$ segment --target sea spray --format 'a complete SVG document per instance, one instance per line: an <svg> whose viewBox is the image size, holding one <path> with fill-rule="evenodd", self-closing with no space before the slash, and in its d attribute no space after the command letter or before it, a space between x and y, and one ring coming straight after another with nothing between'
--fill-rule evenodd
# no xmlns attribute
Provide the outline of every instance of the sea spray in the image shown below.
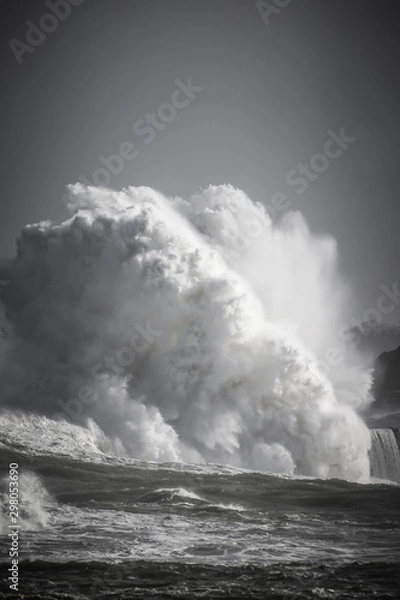
<svg viewBox="0 0 400 600"><path fill-rule="evenodd" d="M20 528L22 532L40 529L48 526L50 522L50 508L54 501L41 479L36 473L27 470L22 472L19 478L19 500L17 507L18 520L16 522L16 530ZM12 524L8 518L9 501L8 478L7 475L0 480L0 508L3 515L2 525L0 528L0 535L6 535L12 528Z"/></svg>
<svg viewBox="0 0 400 600"><path fill-rule="evenodd" d="M64 407L65 416L85 424L88 417L131 456L147 460L174 461L212 461L269 471L354 479L368 479L370 434L352 406L353 396L348 389L360 389L356 404L366 403L369 381L360 369L344 364L327 376L318 369L318 352L332 341L347 293L336 274L336 250L332 240L314 238L299 215L289 216L281 228L274 228L260 205L253 204L244 193L229 186L213 186L187 201L167 198L149 188L128 188L118 192L78 185L70 186L71 218L57 226L47 222L27 226L20 235L17 257L2 271L9 284L2 290L3 301L12 336L8 338L1 378L2 400L7 405L52 416ZM241 249L233 242L255 217L261 225L257 234ZM138 339L138 330L159 332L150 339ZM91 402L77 401L85 388ZM68 415L68 406L76 409Z"/></svg>

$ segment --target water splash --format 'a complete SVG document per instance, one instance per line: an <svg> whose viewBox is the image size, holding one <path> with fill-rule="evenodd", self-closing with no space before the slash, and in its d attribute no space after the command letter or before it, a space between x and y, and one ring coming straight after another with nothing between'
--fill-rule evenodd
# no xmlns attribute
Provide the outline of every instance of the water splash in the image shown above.
<svg viewBox="0 0 400 600"><path fill-rule="evenodd" d="M41 479L36 473L29 471L25 471L19 475L18 486L18 524L22 531L29 531L41 529L48 527L50 522L50 508L54 501L51 495L47 490ZM2 535L6 533L10 525L10 521L7 514L9 506L8 486L9 480L7 476L0 481L0 498L1 512L3 516L0 532Z"/></svg>
<svg viewBox="0 0 400 600"><path fill-rule="evenodd" d="M331 344L338 330L347 293L337 273L336 246L332 239L312 236L300 214L289 214L280 227L273 227L263 208L231 186L212 186L189 200L170 199L148 188L128 188L120 192L77 185L70 187L72 218L58 226L46 222L25 227L18 242L18 253L3 275L11 281L2 293L10 334L0 379L4 404L53 416L56 411L84 425L89 417L122 453L145 460L223 463L267 471L366 480L369 476L369 432L351 405L367 402L369 378L352 365L343 364L326 377L317 366L320 352ZM357 401L348 391L357 388Z"/></svg>

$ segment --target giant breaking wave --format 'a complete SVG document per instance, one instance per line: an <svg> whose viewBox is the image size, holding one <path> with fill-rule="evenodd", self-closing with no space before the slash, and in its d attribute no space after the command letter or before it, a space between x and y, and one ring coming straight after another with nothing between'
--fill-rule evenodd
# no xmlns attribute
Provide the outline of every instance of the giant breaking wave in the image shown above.
<svg viewBox="0 0 400 600"><path fill-rule="evenodd" d="M318 366L318 358L337 337L348 295L337 273L336 244L329 238L312 236L299 213L288 213L278 227L272 224L264 208L230 185L211 186L186 201L179 198L168 199L150 188L126 188L119 192L76 184L69 187L71 218L60 225L44 222L23 228L16 258L2 265L1 279L9 282L2 290L1 399L8 410L40 413L55 420L70 420L80 425L95 422L117 452L149 461L217 462L273 472L368 480L370 435L355 409L368 401L369 377L358 367L341 363L326 376Z"/></svg>

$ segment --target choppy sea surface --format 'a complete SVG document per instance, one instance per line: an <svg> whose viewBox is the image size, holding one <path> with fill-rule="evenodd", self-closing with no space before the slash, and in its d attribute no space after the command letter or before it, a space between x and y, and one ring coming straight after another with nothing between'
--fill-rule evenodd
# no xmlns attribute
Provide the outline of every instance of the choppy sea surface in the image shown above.
<svg viewBox="0 0 400 600"><path fill-rule="evenodd" d="M231 598L324 598L398 598L400 594L400 486L379 480L366 484L271 475L212 464L196 465L146 463L112 456L88 446L83 452L78 444L67 452L41 444L39 430L34 444L21 439L10 442L8 436L1 436L0 451L3 481L3 534L0 547L4 574L10 564L7 531L7 464L18 462L20 492L19 593L11 593L6 578L1 585L0 598L16 597L33 600L96 598L100 599L157 598L202 599Z"/></svg>

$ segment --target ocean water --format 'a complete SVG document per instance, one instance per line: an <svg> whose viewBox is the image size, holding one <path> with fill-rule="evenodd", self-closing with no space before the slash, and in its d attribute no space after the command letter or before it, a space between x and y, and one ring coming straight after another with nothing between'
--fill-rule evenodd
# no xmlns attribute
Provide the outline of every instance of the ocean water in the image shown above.
<svg viewBox="0 0 400 600"><path fill-rule="evenodd" d="M400 593L400 487L394 483L376 480L361 484L338 479L320 480L315 478L275 475L212 464L149 463L108 455L101 451L94 432L87 431L86 446L71 436L53 449L44 423L42 435L36 426L36 438L30 445L27 439L11 440L3 433L0 453L2 466L14 462L19 464L20 512L19 594L11 594L6 583L2 583L0 598L14 597L34 599L172 598L188 599L206 598L398 598ZM0 548L4 573L8 564L9 539L2 535ZM3 507L6 503L5 487L8 479L5 473L3 481ZM7 530L7 514L4 514L4 534Z"/></svg>
<svg viewBox="0 0 400 600"><path fill-rule="evenodd" d="M398 598L400 594L399 487L397 481L400 459L394 432L372 435L361 415L370 404L371 373L344 325L357 311L350 288L340 275L336 240L312 233L300 213L290 211L274 224L262 206L231 185L210 186L187 199L169 198L152 189L128 187L118 192L75 184L69 188L69 218L58 226L48 221L25 226L19 238L16 258L0 262L0 444L2 525L1 558L5 575L9 566L8 464L18 462L20 502L19 525L19 599L34 599L221 598ZM2 582L1 597L11 597L7 579Z"/></svg>

